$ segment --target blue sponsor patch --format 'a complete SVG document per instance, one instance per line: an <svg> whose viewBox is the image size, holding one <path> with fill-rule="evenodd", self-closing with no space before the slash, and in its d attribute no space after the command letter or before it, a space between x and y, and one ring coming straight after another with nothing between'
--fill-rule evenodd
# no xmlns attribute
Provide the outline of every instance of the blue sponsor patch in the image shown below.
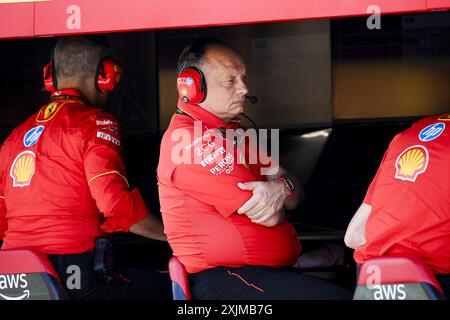
<svg viewBox="0 0 450 320"><path fill-rule="evenodd" d="M435 123L428 126L421 130L419 134L419 139L424 142L428 142L433 140L440 136L445 129L445 124L440 122L441 123Z"/></svg>
<svg viewBox="0 0 450 320"><path fill-rule="evenodd" d="M25 135L23 139L23 143L25 147L30 147L36 143L39 139L44 129L44 126L38 126L29 130Z"/></svg>
<svg viewBox="0 0 450 320"><path fill-rule="evenodd" d="M194 82L192 78L190 77L188 77L185 81L185 83L189 86L191 86Z"/></svg>

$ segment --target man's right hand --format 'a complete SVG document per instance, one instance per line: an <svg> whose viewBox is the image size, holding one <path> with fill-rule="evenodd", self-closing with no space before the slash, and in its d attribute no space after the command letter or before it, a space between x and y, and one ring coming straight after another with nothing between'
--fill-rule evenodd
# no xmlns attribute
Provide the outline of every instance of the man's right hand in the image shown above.
<svg viewBox="0 0 450 320"><path fill-rule="evenodd" d="M246 215L255 223L263 225L268 227L272 227L282 222L284 218L284 204L289 195L284 183L278 180L274 180L272 181L256 181L244 183L238 183L238 187L243 190L250 190L253 192L253 196L242 206L238 209L237 213Z"/></svg>

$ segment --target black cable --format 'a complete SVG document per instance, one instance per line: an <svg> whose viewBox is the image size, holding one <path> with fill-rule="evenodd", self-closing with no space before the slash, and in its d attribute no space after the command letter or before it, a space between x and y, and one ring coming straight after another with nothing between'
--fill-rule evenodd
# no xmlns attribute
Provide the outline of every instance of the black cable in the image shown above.
<svg viewBox="0 0 450 320"><path fill-rule="evenodd" d="M240 114L247 119L252 125L255 128L253 129L259 130L258 126L257 125L253 119L252 119L247 115L243 113Z"/></svg>

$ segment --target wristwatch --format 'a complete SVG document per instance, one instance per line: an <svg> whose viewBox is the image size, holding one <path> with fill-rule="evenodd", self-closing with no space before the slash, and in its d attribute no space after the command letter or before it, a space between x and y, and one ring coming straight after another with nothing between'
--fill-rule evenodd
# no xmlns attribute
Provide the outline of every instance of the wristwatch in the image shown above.
<svg viewBox="0 0 450 320"><path fill-rule="evenodd" d="M287 177L282 176L277 179L283 182L285 186L288 191L289 195L289 198L294 194L295 190L295 186L291 179Z"/></svg>

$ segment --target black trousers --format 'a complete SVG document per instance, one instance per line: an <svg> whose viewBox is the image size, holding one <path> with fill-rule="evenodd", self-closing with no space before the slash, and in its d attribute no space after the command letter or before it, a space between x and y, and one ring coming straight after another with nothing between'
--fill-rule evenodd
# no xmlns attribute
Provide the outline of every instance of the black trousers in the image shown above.
<svg viewBox="0 0 450 320"><path fill-rule="evenodd" d="M302 274L297 268L275 268L259 266L247 266L238 268L218 267L210 269L190 275L190 280L191 292L193 299L210 300L223 300L325 300L352 299L352 292L323 280Z"/></svg>
<svg viewBox="0 0 450 320"><path fill-rule="evenodd" d="M58 255L49 255L49 258L59 276L71 299L84 300L109 300L150 299L167 300L172 299L171 294L171 282L168 274L160 273L142 269L122 269L118 270L113 279L107 282L99 277L93 269L93 251L80 254ZM75 279L79 275L79 279Z"/></svg>

